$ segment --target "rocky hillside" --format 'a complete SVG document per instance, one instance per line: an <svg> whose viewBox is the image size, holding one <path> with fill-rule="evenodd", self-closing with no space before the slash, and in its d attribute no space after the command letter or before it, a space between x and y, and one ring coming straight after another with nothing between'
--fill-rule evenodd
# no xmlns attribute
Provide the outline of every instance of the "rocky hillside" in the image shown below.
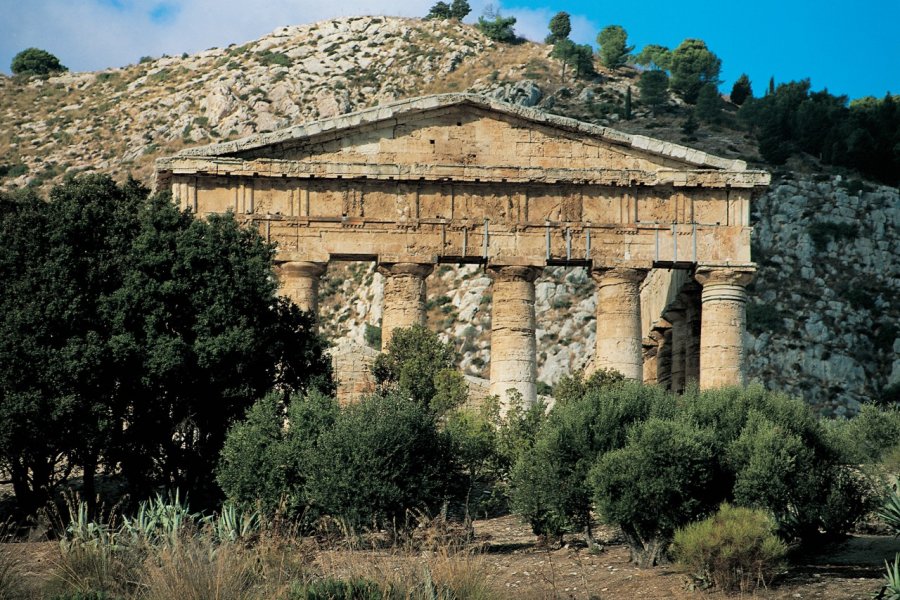
<svg viewBox="0 0 900 600"><path fill-rule="evenodd" d="M259 40L184 56L142 60L140 64L93 73L68 73L46 79L19 80L0 76L0 163L7 173L0 186L49 185L67 173L95 170L152 181L152 160L189 145L226 140L424 93L469 91L639 133L688 144L721 156L759 161L751 137L733 125L733 115L726 111L723 125L702 127L687 137L682 128L685 112L673 98L669 110L655 116L641 109L636 88L634 120L620 120L627 88L636 84L636 73L628 69L613 73L602 70L592 81L562 80L562 68L541 44L500 45L487 39L472 27L460 23L365 16L281 28ZM890 383L900 383L897 298L900 258L898 190L835 177L807 163L803 175L785 173L756 205L755 256L761 267L749 309L751 336L751 377L799 395L829 413L853 412L860 401L882 395ZM539 379L547 385L590 360L595 326L593 284L583 269L548 269L537 285L539 324ZM467 373L486 376L489 367L490 281L478 268L441 266L428 280L430 324L458 344ZM322 285L324 329L336 339L372 340L381 310L381 279L369 264L332 265Z"/></svg>

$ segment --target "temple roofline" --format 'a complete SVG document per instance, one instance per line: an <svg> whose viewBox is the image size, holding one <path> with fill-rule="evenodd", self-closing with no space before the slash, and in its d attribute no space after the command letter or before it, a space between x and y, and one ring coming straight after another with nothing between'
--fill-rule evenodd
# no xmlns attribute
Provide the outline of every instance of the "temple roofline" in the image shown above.
<svg viewBox="0 0 900 600"><path fill-rule="evenodd" d="M176 158L201 157L209 158L223 157L270 146L309 139L319 135L353 129L406 116L466 105L567 131L588 135L618 146L627 147L647 153L686 163L704 169L712 169L736 172L747 171L746 161L718 157L699 150L641 135L630 134L606 127L552 114L533 108L519 106L476 94L451 93L417 97L270 132L258 134L235 140L185 149L177 154Z"/></svg>

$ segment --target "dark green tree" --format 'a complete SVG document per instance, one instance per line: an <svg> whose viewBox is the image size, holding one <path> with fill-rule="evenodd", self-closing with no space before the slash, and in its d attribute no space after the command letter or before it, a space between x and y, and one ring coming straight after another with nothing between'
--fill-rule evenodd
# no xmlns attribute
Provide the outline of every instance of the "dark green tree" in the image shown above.
<svg viewBox="0 0 900 600"><path fill-rule="evenodd" d="M32 47L24 50L15 55L11 63L11 70L13 74L22 75L46 75L58 72L63 72L69 70L62 65L57 57L50 53L44 50Z"/></svg>
<svg viewBox="0 0 900 600"><path fill-rule="evenodd" d="M717 122L721 119L722 100L719 94L718 90L714 84L705 84L700 90L698 94L695 112L698 119L710 123Z"/></svg>
<svg viewBox="0 0 900 600"><path fill-rule="evenodd" d="M642 73L638 84L640 92L640 99L643 104L651 108L655 114L668 100L668 87L669 79L665 72L661 70L650 70Z"/></svg>
<svg viewBox="0 0 900 600"><path fill-rule="evenodd" d="M503 17L498 13L491 19L480 17L476 26L485 36L492 40L507 43L515 42L517 38L514 29L516 21L516 17Z"/></svg>
<svg viewBox="0 0 900 600"><path fill-rule="evenodd" d="M428 19L438 19L443 20L452 18L452 10L450 5L443 1L437 1L430 9L425 18Z"/></svg>
<svg viewBox="0 0 900 600"><path fill-rule="evenodd" d="M551 56L560 60L563 64L562 78L565 80L565 72L566 66L571 67L576 77L585 77L594 73L593 58L593 49L588 45L577 45L568 39L562 39L557 41L551 52Z"/></svg>
<svg viewBox="0 0 900 600"><path fill-rule="evenodd" d="M549 27L550 32L545 39L545 43L550 44L555 44L562 40L568 39L571 32L571 28L570 15L566 12L559 12L550 20Z"/></svg>
<svg viewBox="0 0 900 600"><path fill-rule="evenodd" d="M648 44L634 57L634 63L652 70L657 70L668 71L671 66L671 52L667 47L654 44Z"/></svg>
<svg viewBox="0 0 900 600"><path fill-rule="evenodd" d="M670 88L690 104L695 103L701 88L706 84L718 84L721 61L715 54L710 51L702 40L696 39L686 39L672 52L670 69L671 73Z"/></svg>
<svg viewBox="0 0 900 600"><path fill-rule="evenodd" d="M608 68L614 69L622 66L626 63L628 56L634 48L627 45L627 34L623 27L616 25L610 25L603 29L597 36L597 42L600 47L599 54L601 63Z"/></svg>
<svg viewBox="0 0 900 600"><path fill-rule="evenodd" d="M450 7L450 11L451 17L461 22L471 11L470 3L466 0L453 0Z"/></svg>
<svg viewBox="0 0 900 600"><path fill-rule="evenodd" d="M330 386L330 366L323 354L324 344L313 332L312 318L277 297L270 267L274 249L252 231L240 229L231 215L200 220L179 211L166 196L153 196L133 180L120 187L107 176L89 175L69 180L51 191L49 203L32 196L18 201L3 200L0 307L0 423L0 457L10 466L19 505L27 511L37 509L74 466L83 469L88 499L97 469L122 473L137 498L162 485L192 492L193 502L202 504L218 494L211 475L228 426L268 389L301 390L317 383Z"/></svg>
<svg viewBox="0 0 900 600"><path fill-rule="evenodd" d="M624 105L624 118L627 120L631 120L632 116L632 95L631 86L627 86L626 93Z"/></svg>
<svg viewBox="0 0 900 600"><path fill-rule="evenodd" d="M436 333L421 325L394 330L386 352L377 357L371 370L379 388L383 393L393 392L437 412L451 408L446 405L459 398L459 386L464 388L465 382L449 374L456 372L458 357L452 345L441 342Z"/></svg>
<svg viewBox="0 0 900 600"><path fill-rule="evenodd" d="M734 83L730 94L730 101L736 105L740 106L749 98L753 97L751 82L749 78L746 74L742 74Z"/></svg>

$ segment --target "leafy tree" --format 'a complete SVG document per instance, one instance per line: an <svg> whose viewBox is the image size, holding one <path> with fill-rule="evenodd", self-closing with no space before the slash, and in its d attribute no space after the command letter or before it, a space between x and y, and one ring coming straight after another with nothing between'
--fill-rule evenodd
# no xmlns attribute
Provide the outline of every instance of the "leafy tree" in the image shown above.
<svg viewBox="0 0 900 600"><path fill-rule="evenodd" d="M634 59L635 64L646 67L651 70L655 70L668 71L671 67L671 63L672 53L667 47L650 43L639 52Z"/></svg>
<svg viewBox="0 0 900 600"><path fill-rule="evenodd" d="M382 392L394 391L398 394L435 411L445 411L449 405L464 396L465 381L451 374L456 372L457 355L451 344L442 343L436 333L421 325L411 327L394 330L386 353L380 354L373 365L372 372L377 384Z"/></svg>
<svg viewBox="0 0 900 600"><path fill-rule="evenodd" d="M560 41L568 38L571 32L571 28L570 15L566 12L559 12L550 20L549 27L550 32L546 38L544 43L551 44L555 44Z"/></svg>
<svg viewBox="0 0 900 600"><path fill-rule="evenodd" d="M491 20L484 17L480 17L476 26L485 36L492 40L507 43L515 42L517 38L514 29L516 21L516 17L506 17L496 14Z"/></svg>
<svg viewBox="0 0 900 600"><path fill-rule="evenodd" d="M218 494L211 475L227 428L254 400L276 385L289 392L317 384L330 385L330 367L310 317L276 296L271 270L272 248L254 232L240 228L231 216L198 220L176 208L165 195L154 196L133 180L120 187L108 176L90 175L71 179L51 191L49 203L32 194L16 200L2 199L0 274L4 283L0 293L0 455L11 471L18 502L26 512L38 508L75 465L83 470L87 499L92 497L93 476L99 468L123 474L136 498L159 486L180 487L201 503Z"/></svg>
<svg viewBox="0 0 900 600"><path fill-rule="evenodd" d="M333 426L321 434L311 456L307 482L310 499L314 506L326 514L343 519L352 527L375 526L405 528L409 511L423 510L434 514L446 500L458 495L462 489L460 469L453 455L449 437L438 430L433 415L421 405L401 396L371 397L341 410Z"/></svg>
<svg viewBox="0 0 900 600"><path fill-rule="evenodd" d="M688 103L696 102L700 89L706 84L718 84L721 65L721 60L707 48L706 43L698 39L686 39L672 52L670 69L671 73L670 88L677 93Z"/></svg>
<svg viewBox="0 0 900 600"><path fill-rule="evenodd" d="M13 74L22 75L46 75L54 73L67 71L68 69L62 65L57 57L50 53L44 50L32 47L24 50L14 56L11 63L11 70Z"/></svg>
<svg viewBox="0 0 900 600"><path fill-rule="evenodd" d="M599 52L601 63L608 68L614 69L622 66L626 63L626 59L633 49L633 46L627 46L627 33L620 25L610 25L603 29L597 36L597 42L600 47Z"/></svg>
<svg viewBox="0 0 900 600"><path fill-rule="evenodd" d="M453 1L450 7L450 11L451 17L461 22L471 11L470 3L466 0L453 0Z"/></svg>
<svg viewBox="0 0 900 600"><path fill-rule="evenodd" d="M439 19L443 20L452 18L452 10L450 5L443 1L437 1L430 9L425 18L428 19Z"/></svg>
<svg viewBox="0 0 900 600"><path fill-rule="evenodd" d="M736 105L740 106L749 98L753 97L751 82L749 78L746 74L742 74L734 83L730 94L730 101Z"/></svg>
<svg viewBox="0 0 900 600"><path fill-rule="evenodd" d="M642 73L639 80L638 85L640 92L640 101L656 113L668 100L668 89L669 79L665 72L661 70L650 70Z"/></svg>
<svg viewBox="0 0 900 600"><path fill-rule="evenodd" d="M632 431L625 446L602 455L590 472L590 479L598 509L606 521L619 525L628 541L632 554L632 561L643 567L653 566L660 561L676 529L707 514L720 500L710 489L714 473L714 457L709 433L689 423L658 419L650 419Z"/></svg>
<svg viewBox="0 0 900 600"><path fill-rule="evenodd" d="M695 110L697 116L700 120L708 122L715 122L720 121L722 105L722 101L717 88L712 84L705 84L700 90L697 99Z"/></svg>
<svg viewBox="0 0 900 600"><path fill-rule="evenodd" d="M593 49L588 45L577 45L568 39L560 39L555 45L550 55L562 61L563 65L563 79L565 79L565 66L571 66L577 77L583 77L594 73L593 60Z"/></svg>

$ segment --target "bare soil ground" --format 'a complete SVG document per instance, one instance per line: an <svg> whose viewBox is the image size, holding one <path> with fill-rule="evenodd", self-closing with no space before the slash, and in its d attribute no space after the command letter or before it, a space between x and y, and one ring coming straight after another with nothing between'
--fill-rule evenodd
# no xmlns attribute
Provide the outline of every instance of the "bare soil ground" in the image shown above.
<svg viewBox="0 0 900 600"><path fill-rule="evenodd" d="M541 548L529 528L513 515L475 522L476 542L483 550L477 557L478 568L499 597L521 600L540 599L604 600L609 599L673 599L754 597L774 600L802 598L834 600L870 599L880 588L885 559L900 551L900 540L888 536L856 535L840 544L824 547L816 554L799 559L767 589L762 589L753 594L730 594L689 589L688 579L669 564L650 569L639 569L629 564L629 553L613 529L600 529L596 535L603 545L603 551L592 553L576 538L558 548ZM36 584L48 577L58 559L59 546L56 542L16 543L16 550L24 560L22 575ZM322 550L312 561L320 566L329 565L328 572L339 572L338 563L370 560L378 562L383 569L388 561L418 561L422 556L347 550Z"/></svg>

